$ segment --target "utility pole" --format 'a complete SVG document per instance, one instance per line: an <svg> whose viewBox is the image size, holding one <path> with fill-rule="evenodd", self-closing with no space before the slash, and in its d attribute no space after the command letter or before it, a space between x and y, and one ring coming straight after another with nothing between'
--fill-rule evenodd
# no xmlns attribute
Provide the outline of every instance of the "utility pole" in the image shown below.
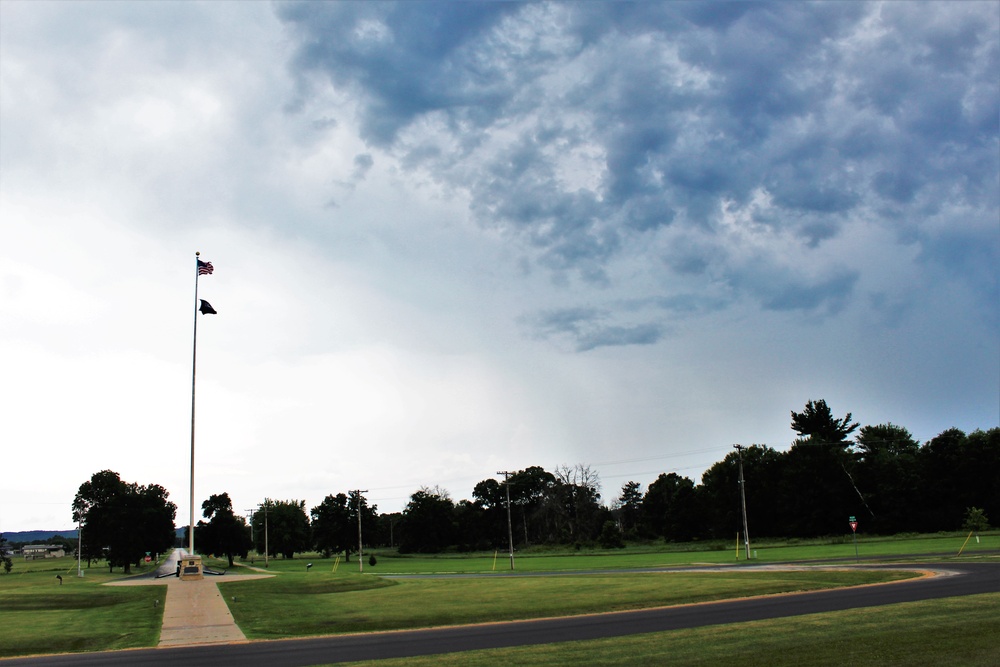
<svg viewBox="0 0 1000 667"><path fill-rule="evenodd" d="M247 516L251 530L251 543L255 545L253 538L254 538L253 525L253 518L255 510L251 508L252 509L246 509Z"/></svg>
<svg viewBox="0 0 1000 667"><path fill-rule="evenodd" d="M513 473L506 471L498 471L497 475L504 475L504 481L503 483L506 488L507 521L508 527L508 536L510 563L511 570L515 570L514 563L514 555L512 539L511 506L509 486L509 478Z"/></svg>
<svg viewBox="0 0 1000 667"><path fill-rule="evenodd" d="M271 501L265 497L264 503L258 507L263 507L265 515L265 550L264 554L265 568L269 568L268 557L269 546L268 543L268 509Z"/></svg>
<svg viewBox="0 0 1000 667"><path fill-rule="evenodd" d="M748 530L747 516L745 496L745 484L743 472L742 457L742 446L738 444L732 446L738 451L739 469L739 482L741 498L741 502L743 526L744 539L746 551L746 559L750 560L750 552Z"/></svg>
<svg viewBox="0 0 1000 667"><path fill-rule="evenodd" d="M362 537L362 520L361 516L362 510L362 499L361 494L369 492L366 490L356 490L358 519L358 542L359 550L358 554L359 572L363 572L363 561L362 554L363 556Z"/></svg>
<svg viewBox="0 0 1000 667"><path fill-rule="evenodd" d="M77 551L78 563L78 577L84 577L81 566L82 546L82 521L78 518L78 546ZM88 565L89 567L89 560Z"/></svg>

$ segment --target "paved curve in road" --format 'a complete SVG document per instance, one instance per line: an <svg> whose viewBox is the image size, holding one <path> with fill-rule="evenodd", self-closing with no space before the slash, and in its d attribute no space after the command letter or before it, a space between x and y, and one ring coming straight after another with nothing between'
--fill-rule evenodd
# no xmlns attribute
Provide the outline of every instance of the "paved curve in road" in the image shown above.
<svg viewBox="0 0 1000 667"><path fill-rule="evenodd" d="M239 644L60 655L0 660L0 667L110 667L140 665L155 667L189 667L193 665L211 665L215 667L243 667L266 664L270 667L300 667L329 663L392 658L601 638L776 618L1000 591L1000 563L972 562L882 566L888 569L934 570L935 576L882 585L770 596L636 611L434 629L286 640L262 641Z"/></svg>

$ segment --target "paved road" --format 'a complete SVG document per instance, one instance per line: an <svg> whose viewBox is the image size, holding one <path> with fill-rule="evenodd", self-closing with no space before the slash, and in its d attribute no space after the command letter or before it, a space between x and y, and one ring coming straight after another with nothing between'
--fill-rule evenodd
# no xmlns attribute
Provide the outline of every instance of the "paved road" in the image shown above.
<svg viewBox="0 0 1000 667"><path fill-rule="evenodd" d="M272 667L304 667L309 665L423 655L479 649L529 645L627 635L792 616L1000 591L1000 563L972 563L922 564L911 567L936 570L938 576L883 585L756 598L639 611L459 627L292 640L264 641L233 645L137 650L52 656L27 659L0 660L0 667L63 667L108 667L141 665L155 667L189 667L193 665L211 665L215 667L246 667L251 664ZM906 566L898 564L883 567L896 570Z"/></svg>

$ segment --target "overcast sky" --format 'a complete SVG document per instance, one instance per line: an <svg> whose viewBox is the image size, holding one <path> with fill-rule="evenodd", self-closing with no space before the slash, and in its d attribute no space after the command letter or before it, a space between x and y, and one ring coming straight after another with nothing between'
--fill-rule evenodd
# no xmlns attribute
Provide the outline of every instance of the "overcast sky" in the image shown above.
<svg viewBox="0 0 1000 667"><path fill-rule="evenodd" d="M196 503L225 490L239 512L269 497L319 503L325 495L360 488L381 511L399 511L418 487L440 485L457 501L499 471L587 463L599 472L607 502L631 479L645 486L664 471L694 478L738 444L791 445L790 412L817 398L864 424L898 423L922 442L953 426L968 431L1000 425L1000 83L1000 5L996 2L778 3L58 2L3 0L0 12L0 531L69 528L74 492L95 472L111 468L128 481L165 485L187 525L196 250L216 269L199 280L199 294L219 312L198 319Z"/></svg>

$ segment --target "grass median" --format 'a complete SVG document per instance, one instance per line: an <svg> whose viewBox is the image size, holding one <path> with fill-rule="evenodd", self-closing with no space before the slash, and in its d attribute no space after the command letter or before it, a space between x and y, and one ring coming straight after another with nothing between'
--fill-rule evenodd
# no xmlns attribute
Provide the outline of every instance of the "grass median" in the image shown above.
<svg viewBox="0 0 1000 667"><path fill-rule="evenodd" d="M899 665L917 666L948 665L983 667L997 665L996 635L1000 632L1000 593L893 605L788 618L594 640L353 663L343 667L489 667L508 664L523 667L549 667L587 664L614 667L667 664L689 667L728 665L779 667L865 665L875 667Z"/></svg>
<svg viewBox="0 0 1000 667"><path fill-rule="evenodd" d="M290 572L272 579L244 582L234 580L218 583L240 628L250 639L261 639L431 627L639 609L778 593L814 590L905 579L915 576L911 573L861 570L835 571L814 569L791 572L764 572L760 571L567 574L557 576L446 578L387 580L373 575L311 572Z"/></svg>

